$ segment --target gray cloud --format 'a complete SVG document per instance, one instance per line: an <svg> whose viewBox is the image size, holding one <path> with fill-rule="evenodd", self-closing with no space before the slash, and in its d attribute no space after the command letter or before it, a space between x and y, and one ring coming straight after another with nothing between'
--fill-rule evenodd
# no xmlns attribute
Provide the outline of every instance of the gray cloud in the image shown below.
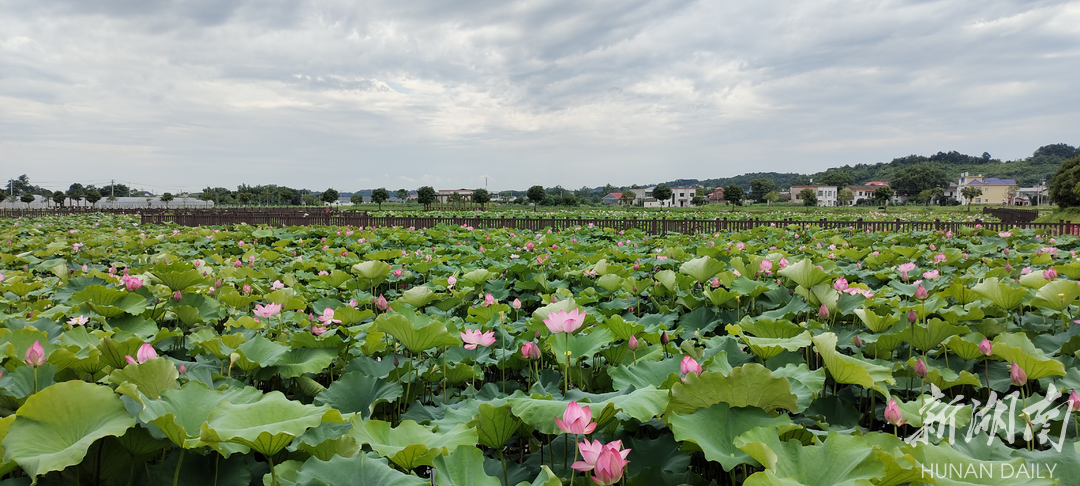
<svg viewBox="0 0 1080 486"><path fill-rule="evenodd" d="M694 2L675 0L392 2L310 1L190 1L0 2L0 148L7 172L58 183L115 177L164 187L273 183L352 190L367 183L477 185L487 176L494 190L539 184L573 187L723 176L758 170L809 172L840 164L885 161L905 154L955 150L1019 159L1046 143L1079 143L1069 118L1080 97L1071 82L1080 70L1080 6L1077 2L963 1L909 2Z"/></svg>

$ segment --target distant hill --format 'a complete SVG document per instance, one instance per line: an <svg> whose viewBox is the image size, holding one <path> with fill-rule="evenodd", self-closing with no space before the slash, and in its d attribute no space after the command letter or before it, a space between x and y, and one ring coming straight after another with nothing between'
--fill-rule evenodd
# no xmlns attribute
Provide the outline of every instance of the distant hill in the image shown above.
<svg viewBox="0 0 1080 486"><path fill-rule="evenodd" d="M783 173L770 172L752 173L726 178L704 179L679 179L662 183L672 187L702 185L708 188L737 184L748 187L751 180L763 178L772 180L777 187L787 188L792 185L809 184L811 180L820 180L836 172L845 171L858 183L877 180L889 181L895 172L915 165L926 164L944 171L950 180L955 180L964 172L992 177L1016 179L1019 186L1032 186L1044 181L1048 183L1057 169L1064 160L1080 155L1080 149L1063 143L1041 146L1030 157L1009 161L996 159L986 152L979 156L967 155L954 151L937 153L929 156L913 155L896 158L889 162L866 164L846 165L811 174Z"/></svg>

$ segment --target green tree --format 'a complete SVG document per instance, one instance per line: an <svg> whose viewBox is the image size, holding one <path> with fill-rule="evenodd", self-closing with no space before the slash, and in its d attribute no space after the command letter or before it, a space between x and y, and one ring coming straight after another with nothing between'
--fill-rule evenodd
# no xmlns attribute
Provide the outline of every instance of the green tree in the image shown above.
<svg viewBox="0 0 1080 486"><path fill-rule="evenodd" d="M376 189L372 190L371 195L371 202L378 204L379 209L381 212L381 204L389 200L390 195L387 189L381 187Z"/></svg>
<svg viewBox="0 0 1080 486"><path fill-rule="evenodd" d="M246 206L250 204L254 198L254 194L250 192L244 191L238 194L237 197L239 201L242 205Z"/></svg>
<svg viewBox="0 0 1080 486"><path fill-rule="evenodd" d="M27 204L27 207L29 210L31 203L33 203L35 199L34 195L27 192L21 195L20 200L22 202Z"/></svg>
<svg viewBox="0 0 1080 486"><path fill-rule="evenodd" d="M312 206L318 204L319 200L313 195L309 193L304 193L301 198L303 204L308 206Z"/></svg>
<svg viewBox="0 0 1080 486"><path fill-rule="evenodd" d="M426 209L432 204L436 202L436 191L430 186L422 186L417 190L418 202L423 205Z"/></svg>
<svg viewBox="0 0 1080 486"><path fill-rule="evenodd" d="M534 185L528 189L527 194L528 199L534 203L534 212L537 206L544 201L547 195L543 187L539 185Z"/></svg>
<svg viewBox="0 0 1080 486"><path fill-rule="evenodd" d="M399 200L399 202L403 203L403 204L407 202L409 194L409 192L405 189L400 189L396 191L395 195Z"/></svg>
<svg viewBox="0 0 1080 486"><path fill-rule="evenodd" d="M161 201L165 204L166 208L168 208L168 204L174 199L174 197L171 193L167 192L164 192L160 198Z"/></svg>
<svg viewBox="0 0 1080 486"><path fill-rule="evenodd" d="M491 201L491 195L486 189L480 188L473 191L472 198L472 202L479 204L486 210L486 204Z"/></svg>
<svg viewBox="0 0 1080 486"><path fill-rule="evenodd" d="M983 192L981 188L974 186L969 185L961 189L961 194L967 201L967 211L970 212L971 205L975 198L981 196Z"/></svg>
<svg viewBox="0 0 1080 486"><path fill-rule="evenodd" d="M855 178L846 170L841 169L839 170L832 170L826 171L824 175L819 178L818 184L828 186L836 186L840 188L854 184Z"/></svg>
<svg viewBox="0 0 1080 486"><path fill-rule="evenodd" d="M62 191L58 190L52 193L52 201L60 207L63 208L66 198L67 200L67 195Z"/></svg>
<svg viewBox="0 0 1080 486"><path fill-rule="evenodd" d="M340 198L339 192L332 188L328 188L328 189L322 192L320 196L321 201L326 204L331 205Z"/></svg>
<svg viewBox="0 0 1080 486"><path fill-rule="evenodd" d="M933 167L928 164L919 164L896 171L890 181L890 186L898 194L908 196L913 196L917 195L924 190L931 190L936 187L943 187L948 185L949 179L944 171Z"/></svg>
<svg viewBox="0 0 1080 486"><path fill-rule="evenodd" d="M1063 162L1056 172L1051 180L1049 187L1049 197L1052 202L1063 208L1080 206L1080 194L1075 193L1075 189L1080 183L1080 156L1076 156Z"/></svg>
<svg viewBox="0 0 1080 486"><path fill-rule="evenodd" d="M734 206L741 206L745 193L744 189L741 185L733 184L724 188L724 198L733 205L732 211L734 210Z"/></svg>
<svg viewBox="0 0 1080 486"><path fill-rule="evenodd" d="M807 212L808 213L811 206L816 206L818 202L817 196L815 190L811 188L804 188L799 194L799 198L802 199Z"/></svg>
<svg viewBox="0 0 1080 486"><path fill-rule="evenodd" d="M560 198L560 203L565 206L573 207L578 205L578 198L574 194L570 193L564 193Z"/></svg>
<svg viewBox="0 0 1080 486"><path fill-rule="evenodd" d="M98 201L102 199L101 193L96 189L88 191L85 197L87 201L91 204L91 207L94 207Z"/></svg>
<svg viewBox="0 0 1080 486"><path fill-rule="evenodd" d="M767 193L763 198L768 204L771 208L771 203L776 201L780 198L778 192L774 190Z"/></svg>
<svg viewBox="0 0 1080 486"><path fill-rule="evenodd" d="M838 202L840 202L842 206L848 206L854 198L854 193L851 189L844 188L838 191L837 198Z"/></svg>
<svg viewBox="0 0 1080 486"><path fill-rule="evenodd" d="M941 200L944 196L944 189L941 187L936 187L931 190L931 200L937 204L941 204Z"/></svg>
<svg viewBox="0 0 1080 486"><path fill-rule="evenodd" d="M930 201L933 197L933 190L927 189L920 192L916 197L916 201L920 204L928 205Z"/></svg>
<svg viewBox="0 0 1080 486"><path fill-rule="evenodd" d="M757 202L765 202L765 195L770 192L776 189L775 183L772 180L764 178L758 178L750 181L750 191L748 197L751 200Z"/></svg>
<svg viewBox="0 0 1080 486"><path fill-rule="evenodd" d="M283 188L278 192L278 196L283 205L292 205L295 197L294 193L291 189Z"/></svg>
<svg viewBox="0 0 1080 486"><path fill-rule="evenodd" d="M875 190L873 198L876 203L885 207L887 212L888 202L893 196L895 194L892 188L888 186L880 186Z"/></svg>
<svg viewBox="0 0 1080 486"><path fill-rule="evenodd" d="M86 191L84 186L79 183L74 183L69 186L67 193L68 198L72 199L78 206L84 196Z"/></svg>
<svg viewBox="0 0 1080 486"><path fill-rule="evenodd" d="M655 187L652 191L652 197L661 203L661 208L666 203L670 203L670 199L672 196L672 190L667 185L661 184Z"/></svg>
<svg viewBox="0 0 1080 486"><path fill-rule="evenodd" d="M363 194L357 192L350 195L350 203L356 206L363 204L364 200Z"/></svg>

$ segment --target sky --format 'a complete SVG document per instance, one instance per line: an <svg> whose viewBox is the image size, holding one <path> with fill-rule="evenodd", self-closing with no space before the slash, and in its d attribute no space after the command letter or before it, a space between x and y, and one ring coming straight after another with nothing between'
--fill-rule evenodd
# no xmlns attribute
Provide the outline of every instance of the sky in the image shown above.
<svg viewBox="0 0 1080 486"><path fill-rule="evenodd" d="M1007 160L1027 157L1039 146L1055 143L1079 145L1080 1L910 1L458 0L368 1L279 0L0 0L0 179L27 174L33 184L62 189L73 182L106 184L110 179L153 191L195 191L204 187L267 184L345 191L378 187L523 189L536 184L571 188L654 183L684 178L704 179L767 171L810 173L845 164L886 162L900 156L953 150Z"/></svg>

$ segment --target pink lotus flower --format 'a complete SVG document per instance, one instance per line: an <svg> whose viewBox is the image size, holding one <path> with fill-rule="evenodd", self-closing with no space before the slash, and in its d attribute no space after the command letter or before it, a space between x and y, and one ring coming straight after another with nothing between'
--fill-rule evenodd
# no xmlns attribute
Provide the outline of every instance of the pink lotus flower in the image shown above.
<svg viewBox="0 0 1080 486"><path fill-rule="evenodd" d="M564 332L571 333L580 327L585 320L586 314L579 312L576 308L568 312L564 311L552 312L543 322L553 334L563 333Z"/></svg>
<svg viewBox="0 0 1080 486"><path fill-rule="evenodd" d="M158 357L158 355L152 345L147 342L140 346L137 352L136 358L132 358L130 355L124 356L129 364L141 364Z"/></svg>
<svg viewBox="0 0 1080 486"><path fill-rule="evenodd" d="M484 306L491 306L496 304L496 300L494 298L492 294L488 293L485 295L483 307Z"/></svg>
<svg viewBox="0 0 1080 486"><path fill-rule="evenodd" d="M984 338L978 347L979 351L986 356L992 356L992 343L986 338Z"/></svg>
<svg viewBox="0 0 1080 486"><path fill-rule="evenodd" d="M917 376L921 378L925 378L927 376L928 370L926 365L924 361L920 358L918 358L914 370Z"/></svg>
<svg viewBox="0 0 1080 486"><path fill-rule="evenodd" d="M1010 380L1014 385L1019 386L1023 386L1028 380L1026 372L1014 362L1012 362L1010 372Z"/></svg>
<svg viewBox="0 0 1080 486"><path fill-rule="evenodd" d="M833 287L834 289L841 292L845 291L848 287L848 281L843 278L839 278L834 282Z"/></svg>
<svg viewBox="0 0 1080 486"><path fill-rule="evenodd" d="M341 323L341 321L334 318L334 309L327 307L322 314L318 319L323 325L329 325L333 323Z"/></svg>
<svg viewBox="0 0 1080 486"><path fill-rule="evenodd" d="M84 325L89 322L89 318L88 318L83 315L78 315L80 316L70 318L67 322L70 325L75 326L79 326Z"/></svg>
<svg viewBox="0 0 1080 486"><path fill-rule="evenodd" d="M916 268L916 264L913 262L907 262L897 266L898 271L903 273L907 273L912 271Z"/></svg>
<svg viewBox="0 0 1080 486"><path fill-rule="evenodd" d="M940 272L936 269L929 271L923 273L922 275L924 279L931 280L940 277Z"/></svg>
<svg viewBox="0 0 1080 486"><path fill-rule="evenodd" d="M692 372L698 374L702 374L702 367L695 359L690 356L684 356L680 364L680 370L683 375L686 375Z"/></svg>
<svg viewBox="0 0 1080 486"><path fill-rule="evenodd" d="M380 295L378 299L377 299L375 303L378 310L382 311L386 311L388 307L388 302L384 296Z"/></svg>
<svg viewBox="0 0 1080 486"><path fill-rule="evenodd" d="M1067 402L1068 412L1071 413L1080 410L1080 394L1078 394L1076 390L1073 390L1068 397Z"/></svg>
<svg viewBox="0 0 1080 486"><path fill-rule="evenodd" d="M478 345L487 347L495 343L494 331L489 331L485 333L478 329L474 330L468 330L468 329L460 333L462 340L466 343L464 347L465 349L472 350L476 349Z"/></svg>
<svg viewBox="0 0 1080 486"><path fill-rule="evenodd" d="M273 303L264 306L262 305L256 305L254 310L254 314L259 317L268 318L272 317L280 312L282 308L282 305Z"/></svg>
<svg viewBox="0 0 1080 486"><path fill-rule="evenodd" d="M1057 271L1053 268L1050 268L1044 271L1043 272L1043 277L1047 280L1052 280L1057 279L1058 275Z"/></svg>
<svg viewBox="0 0 1080 486"><path fill-rule="evenodd" d="M575 401L571 401L567 406L562 419L555 417L557 427L564 433L579 435L582 434L591 434L597 425L591 422L592 416L592 412L590 408L586 406L581 406Z"/></svg>
<svg viewBox="0 0 1080 486"><path fill-rule="evenodd" d="M285 286L280 280L276 280L271 284L271 288L275 290L279 290L284 288Z"/></svg>
<svg viewBox="0 0 1080 486"><path fill-rule="evenodd" d="M452 287L456 284L457 280L454 276L450 276L448 279L448 288L454 288Z"/></svg>
<svg viewBox="0 0 1080 486"><path fill-rule="evenodd" d="M766 259L761 262L759 266L759 270L764 273L768 275L772 275L773 262Z"/></svg>
<svg viewBox="0 0 1080 486"><path fill-rule="evenodd" d="M397 269L393 271L393 276L396 277L402 277L403 273L404 272L400 269Z"/></svg>
<svg viewBox="0 0 1080 486"><path fill-rule="evenodd" d="M919 300L925 300L928 296L928 291L920 284L919 284L914 294L914 297Z"/></svg>
<svg viewBox="0 0 1080 486"><path fill-rule="evenodd" d="M897 402L891 398L885 409L884 416L887 421L895 426L900 426L906 423L906 420L902 420L902 412Z"/></svg>
<svg viewBox="0 0 1080 486"><path fill-rule="evenodd" d="M628 345L629 349L633 351L639 348L639 342L636 337L637 336L631 335L628 341Z"/></svg>
<svg viewBox="0 0 1080 486"><path fill-rule="evenodd" d="M521 301L518 299L516 297L512 303L511 307L516 310L521 308Z"/></svg>
<svg viewBox="0 0 1080 486"><path fill-rule="evenodd" d="M594 472L593 480L597 485L606 486L614 484L621 480L625 468L628 463L620 453L612 449L605 448L600 454L596 461Z"/></svg>
<svg viewBox="0 0 1080 486"><path fill-rule="evenodd" d="M24 356L24 363L29 366L38 367L42 365L47 361L47 357L45 355L43 347L38 339L27 350Z"/></svg>
<svg viewBox="0 0 1080 486"><path fill-rule="evenodd" d="M143 286L143 281L137 277L125 275L121 280L125 286L126 290L131 291L137 290Z"/></svg>
<svg viewBox="0 0 1080 486"><path fill-rule="evenodd" d="M938 264L946 261L947 259L946 255L943 254L943 253L939 253L934 256L933 260L935 264Z"/></svg>
<svg viewBox="0 0 1080 486"><path fill-rule="evenodd" d="M608 450L614 450L623 460L628 455L631 449L622 449L622 445L621 440L613 441L607 444L602 444L598 439L591 442L587 440L577 444L582 456L582 461L574 462L571 468L580 471L589 471L594 469L597 460L603 451Z"/></svg>
<svg viewBox="0 0 1080 486"><path fill-rule="evenodd" d="M311 328L311 332L316 336L320 336L326 332L327 331L326 327L319 325L313 324Z"/></svg>
<svg viewBox="0 0 1080 486"><path fill-rule="evenodd" d="M523 344L521 350L522 356L527 359L533 360L538 359L542 356L536 343L530 341Z"/></svg>

